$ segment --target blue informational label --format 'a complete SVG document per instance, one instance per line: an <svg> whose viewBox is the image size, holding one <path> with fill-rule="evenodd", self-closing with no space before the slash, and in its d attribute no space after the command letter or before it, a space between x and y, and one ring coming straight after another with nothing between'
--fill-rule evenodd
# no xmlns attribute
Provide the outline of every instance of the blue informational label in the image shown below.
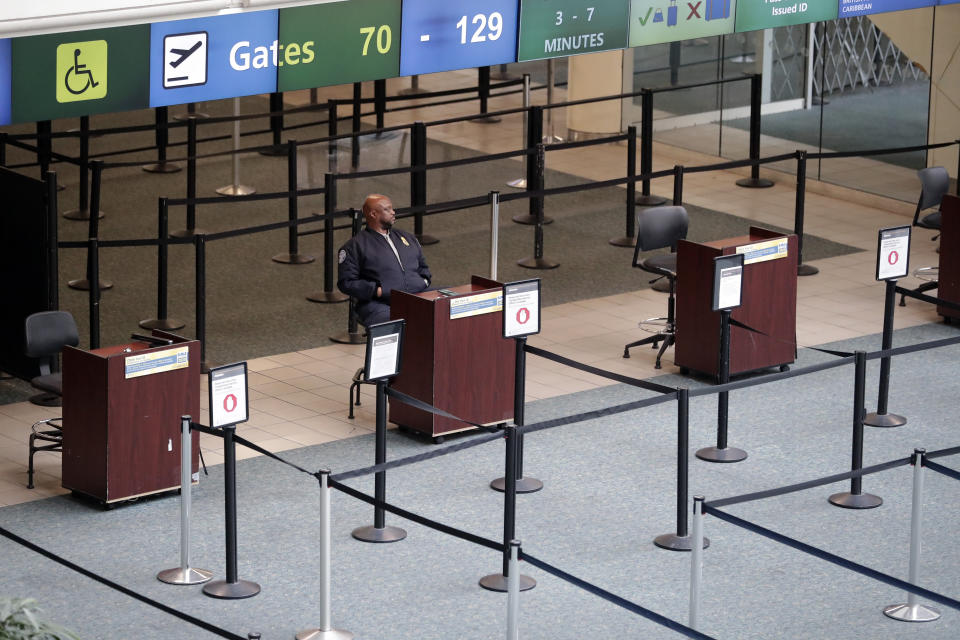
<svg viewBox="0 0 960 640"><path fill-rule="evenodd" d="M11 120L11 72L12 68L11 51L11 43L9 39L0 39L0 125L10 124Z"/></svg>
<svg viewBox="0 0 960 640"><path fill-rule="evenodd" d="M518 16L519 0L449 0L443 3L432 0L403 0L402 12L400 76L403 76L516 62L517 50Z"/></svg>
<svg viewBox="0 0 960 640"><path fill-rule="evenodd" d="M151 24L150 81L150 106L154 107L273 92L277 91L277 68L286 63L297 64L308 52L297 50L296 60L291 60L278 43L279 15L277 9L196 19Z"/></svg>
<svg viewBox="0 0 960 640"><path fill-rule="evenodd" d="M937 5L937 0L839 0L839 7L838 18L842 18L919 8Z"/></svg>

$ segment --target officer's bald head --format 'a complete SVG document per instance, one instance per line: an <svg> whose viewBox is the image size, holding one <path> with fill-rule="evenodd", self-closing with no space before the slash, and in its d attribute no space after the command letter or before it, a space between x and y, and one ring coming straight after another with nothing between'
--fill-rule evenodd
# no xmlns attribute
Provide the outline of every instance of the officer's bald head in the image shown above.
<svg viewBox="0 0 960 640"><path fill-rule="evenodd" d="M362 211L368 228L382 232L389 231L392 227L395 220L395 214L392 202L387 196L379 194L370 194L365 199L362 207Z"/></svg>

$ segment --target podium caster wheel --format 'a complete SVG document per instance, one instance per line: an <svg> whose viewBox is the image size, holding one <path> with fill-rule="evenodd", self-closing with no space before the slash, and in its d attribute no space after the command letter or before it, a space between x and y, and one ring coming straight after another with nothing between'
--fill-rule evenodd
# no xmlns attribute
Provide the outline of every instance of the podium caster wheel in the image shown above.
<svg viewBox="0 0 960 640"><path fill-rule="evenodd" d="M689 375L690 371L689 368L685 367L680 367L678 372L682 375Z"/></svg>
<svg viewBox="0 0 960 640"><path fill-rule="evenodd" d="M442 444L446 441L444 436L434 436L433 439L433 443L436 444Z"/></svg>
<svg viewBox="0 0 960 640"><path fill-rule="evenodd" d="M790 370L790 369L789 365L780 365L779 370L781 372L785 372Z"/></svg>

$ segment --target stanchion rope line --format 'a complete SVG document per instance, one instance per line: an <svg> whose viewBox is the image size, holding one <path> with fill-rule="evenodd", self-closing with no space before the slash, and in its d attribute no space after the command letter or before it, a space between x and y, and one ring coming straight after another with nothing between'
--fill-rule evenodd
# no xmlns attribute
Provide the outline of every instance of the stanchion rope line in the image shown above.
<svg viewBox="0 0 960 640"><path fill-rule="evenodd" d="M261 447L245 439L238 435L234 435L234 441L239 444L284 464L296 470L316 478L320 476L319 472L312 472L289 461L272 452ZM223 438L224 434L223 429L211 427L197 423L191 421L190 429L216 437Z"/></svg>
<svg viewBox="0 0 960 640"><path fill-rule="evenodd" d="M946 338L918 344L914 345L909 345L867 353L866 359L871 360L929 350L960 343L960 336L952 338Z"/></svg>
<svg viewBox="0 0 960 640"><path fill-rule="evenodd" d="M958 471L928 460L925 466L930 469L960 482L960 471Z"/></svg>
<svg viewBox="0 0 960 640"><path fill-rule="evenodd" d="M489 432L499 432L499 429L482 424L467 420L443 410L393 388L386 386L384 390L387 396L395 398L402 403L424 411L470 425L478 429Z"/></svg>
<svg viewBox="0 0 960 640"><path fill-rule="evenodd" d="M692 638L713 640L713 637L705 634L632 602L540 560L521 549L519 559L528 562L533 566L622 608L686 636Z"/></svg>
<svg viewBox="0 0 960 640"><path fill-rule="evenodd" d="M427 107L443 106L471 102L478 100L479 98L475 96L435 101L419 104L414 104L384 109L384 113L395 113ZM522 89L492 93L488 94L489 99L519 94L522 93Z"/></svg>
<svg viewBox="0 0 960 640"><path fill-rule="evenodd" d="M852 356L799 368L795 368L788 371L771 373L764 376L705 387L688 389L691 398L760 385L767 384L823 370L839 367L853 362L855 357Z"/></svg>
<svg viewBox="0 0 960 640"><path fill-rule="evenodd" d="M936 458L950 456L960 454L960 446L953 447L939 450L927 452L925 456L928 460Z"/></svg>
<svg viewBox="0 0 960 640"><path fill-rule="evenodd" d="M906 147L888 148L869 150L861 150L838 152L816 152L808 153L808 159L827 159L864 156L882 155L886 154L908 152L941 148L955 144L959 144L957 140L948 142L936 143Z"/></svg>
<svg viewBox="0 0 960 640"><path fill-rule="evenodd" d="M663 394L676 394L676 388L612 372L575 361L560 355L525 343L524 351L575 369L602 377Z"/></svg>
<svg viewBox="0 0 960 640"><path fill-rule="evenodd" d="M623 413L671 401L676 398L676 390L671 393L650 397L645 399L592 411L543 421L522 426L515 427L515 432L519 434L526 434L594 419L601 417Z"/></svg>
<svg viewBox="0 0 960 640"><path fill-rule="evenodd" d="M694 173L724 170L743 167L747 166L767 164L796 158L796 154L792 152L778 155L759 158L755 160L751 159L746 159L708 165L704 165L684 167L684 173Z"/></svg>
<svg viewBox="0 0 960 640"><path fill-rule="evenodd" d="M960 601L897 578L802 542L756 524L737 517L713 507L710 503L703 503L704 512L715 516L725 521L772 540L819 558L836 565L856 572L884 583L895 588L904 590L953 609L960 610Z"/></svg>
<svg viewBox="0 0 960 640"><path fill-rule="evenodd" d="M628 134L620 134L611 136L586 140L574 141L560 143L544 144L545 151L558 151L582 147L623 141L628 139Z"/></svg>
<svg viewBox="0 0 960 640"><path fill-rule="evenodd" d="M136 592L131 589L91 571L59 556L15 534L4 528L0 527L0 535L22 546L80 574L139 601L192 624L218 636L232 640L247 640L244 637L220 628L210 623L173 608Z"/></svg>
<svg viewBox="0 0 960 640"><path fill-rule="evenodd" d="M792 346L795 348L805 348L840 357L850 357L854 355L853 352L825 349L816 347L801 345L794 340L790 341L777 338L765 332L759 330L731 317L730 320L731 325L766 337L771 340Z"/></svg>
<svg viewBox="0 0 960 640"><path fill-rule="evenodd" d="M943 300L939 298L931 296L898 286L895 287L895 292L905 296L940 306L943 306L955 310L960 310L960 304L950 301Z"/></svg>

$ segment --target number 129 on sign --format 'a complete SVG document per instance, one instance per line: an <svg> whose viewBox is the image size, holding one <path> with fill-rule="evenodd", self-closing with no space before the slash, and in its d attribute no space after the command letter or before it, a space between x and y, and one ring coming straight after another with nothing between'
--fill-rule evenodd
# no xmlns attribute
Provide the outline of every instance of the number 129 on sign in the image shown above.
<svg viewBox="0 0 960 640"><path fill-rule="evenodd" d="M515 62L516 58L516 40L518 20L518 0L455 0L439 3L434 0L404 0L402 10L402 31L400 76Z"/></svg>

